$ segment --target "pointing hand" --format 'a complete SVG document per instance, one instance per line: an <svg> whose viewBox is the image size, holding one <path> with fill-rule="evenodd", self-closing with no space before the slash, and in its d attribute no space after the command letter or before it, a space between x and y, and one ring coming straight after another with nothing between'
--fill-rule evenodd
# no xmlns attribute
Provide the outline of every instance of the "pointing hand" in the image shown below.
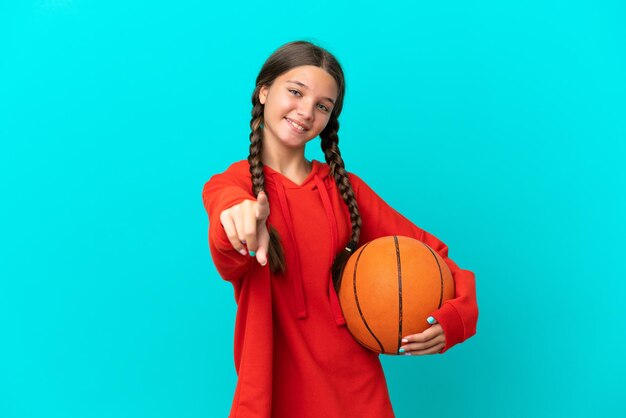
<svg viewBox="0 0 626 418"><path fill-rule="evenodd" d="M262 191L258 193L257 200L246 200L221 212L220 217L220 221L233 248L245 256L255 256L258 262L264 266L267 264L267 256L269 244L269 232L266 225L266 221L270 213L269 203L266 193ZM243 245L247 244L247 250Z"/></svg>

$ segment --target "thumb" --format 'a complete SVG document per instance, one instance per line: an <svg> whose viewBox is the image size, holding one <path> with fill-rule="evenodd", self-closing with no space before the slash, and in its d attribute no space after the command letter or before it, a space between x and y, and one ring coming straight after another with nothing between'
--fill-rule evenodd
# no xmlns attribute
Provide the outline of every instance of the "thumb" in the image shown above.
<svg viewBox="0 0 626 418"><path fill-rule="evenodd" d="M258 248L256 254L256 258L259 263L263 266L267 265L268 260L267 256L268 252L269 244L270 239L269 232L264 221L258 228L257 236L258 238Z"/></svg>

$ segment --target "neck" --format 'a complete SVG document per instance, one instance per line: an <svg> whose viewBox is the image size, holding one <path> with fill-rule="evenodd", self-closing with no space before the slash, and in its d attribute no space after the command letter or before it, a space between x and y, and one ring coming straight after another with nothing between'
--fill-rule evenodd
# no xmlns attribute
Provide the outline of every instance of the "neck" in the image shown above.
<svg viewBox="0 0 626 418"><path fill-rule="evenodd" d="M312 163L305 158L304 153L304 148L292 152L284 151L273 151L264 148L262 152L262 160L263 164L288 177L306 177L311 170Z"/></svg>

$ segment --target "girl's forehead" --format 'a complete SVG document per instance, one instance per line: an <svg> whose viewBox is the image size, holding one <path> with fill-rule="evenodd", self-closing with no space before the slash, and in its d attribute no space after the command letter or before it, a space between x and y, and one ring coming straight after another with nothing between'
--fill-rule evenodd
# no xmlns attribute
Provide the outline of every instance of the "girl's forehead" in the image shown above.
<svg viewBox="0 0 626 418"><path fill-rule="evenodd" d="M308 65L296 67L282 74L279 78L282 83L294 83L305 89L311 90L322 95L329 95L332 97L337 97L337 86L333 77L325 70L319 67Z"/></svg>

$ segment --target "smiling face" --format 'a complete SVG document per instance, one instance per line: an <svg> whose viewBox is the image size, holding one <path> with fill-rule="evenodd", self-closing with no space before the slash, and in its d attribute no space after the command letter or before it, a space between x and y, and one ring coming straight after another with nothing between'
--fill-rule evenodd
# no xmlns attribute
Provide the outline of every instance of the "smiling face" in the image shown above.
<svg viewBox="0 0 626 418"><path fill-rule="evenodd" d="M264 106L264 113L263 117L264 147L277 148L287 148L291 150L303 150L306 143L317 136L327 126L337 95L337 85L333 77L323 69L315 66L307 65L295 67L276 78L270 87L263 86L259 93L259 100Z"/></svg>

